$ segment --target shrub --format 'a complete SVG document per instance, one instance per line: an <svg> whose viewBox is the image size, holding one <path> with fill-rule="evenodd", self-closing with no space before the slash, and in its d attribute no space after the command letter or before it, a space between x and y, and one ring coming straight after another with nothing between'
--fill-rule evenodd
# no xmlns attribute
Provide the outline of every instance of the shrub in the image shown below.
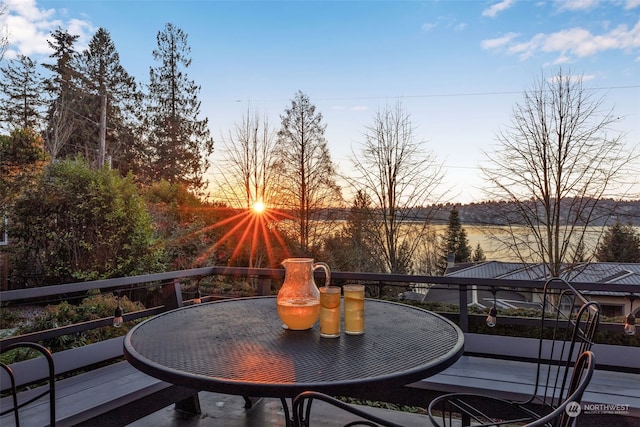
<svg viewBox="0 0 640 427"><path fill-rule="evenodd" d="M113 316L118 303L115 297L111 294L98 294L84 298L78 306L65 301L59 304L47 306L43 313L34 318L33 321L19 328L17 334L23 334L61 327L69 325ZM111 326L93 329L69 335L60 336L46 341L42 344L54 352L69 349L123 335L127 333L131 325L125 323L121 328L115 328ZM145 309L140 303L131 301L124 295L120 300L120 304L125 313Z"/></svg>

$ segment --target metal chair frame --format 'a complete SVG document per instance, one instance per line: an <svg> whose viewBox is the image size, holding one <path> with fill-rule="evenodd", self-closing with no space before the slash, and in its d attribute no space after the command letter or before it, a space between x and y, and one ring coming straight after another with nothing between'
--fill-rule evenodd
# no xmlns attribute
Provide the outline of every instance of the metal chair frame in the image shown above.
<svg viewBox="0 0 640 427"><path fill-rule="evenodd" d="M489 395L458 393L453 393L441 396L433 400L429 406L429 415L434 425L443 426L451 425L451 420L459 418L463 425L486 426L494 426L517 423L532 423L556 411L571 393L573 368L581 354L591 349L600 319L600 308L597 302L589 301L564 279L554 278L546 281L543 292L542 308L535 383L530 397L523 401L516 401L501 399Z"/></svg>
<svg viewBox="0 0 640 427"><path fill-rule="evenodd" d="M348 404L331 396L319 392L309 391L305 391L294 398L293 405L294 427L310 427L311 407L314 400L320 400L328 403L335 407L361 418L361 420L350 422L344 425L344 427L362 426L375 427L379 426L390 427L402 427L402 425L383 419L357 407Z"/></svg>
<svg viewBox="0 0 640 427"><path fill-rule="evenodd" d="M35 396L22 402L18 402L18 387L15 374L9 365L0 362L0 366L7 374L10 380L11 385L9 389L11 393L13 404L11 408L0 413L1 417L13 411L16 427L20 427L19 412L20 409L41 398L48 394L49 400L50 426L55 426L55 374L54 361L49 350L43 346L32 342L19 342L6 346L0 353L4 353L14 349L23 348L27 348L35 350L39 352L45 357L48 367L48 388Z"/></svg>
<svg viewBox="0 0 640 427"><path fill-rule="evenodd" d="M570 426L575 418L567 408L571 404L579 404L593 374L595 367L595 358L592 352L586 350L580 356L575 364L565 400L551 412L524 425L523 427L562 426ZM299 427L310 427L310 417L313 400L320 400L355 416L360 419L346 423L344 427L362 426L375 427L381 426L390 427L400 427L401 425L381 418L366 411L320 392L307 391L298 395L293 402L294 426ZM491 425L498 426L504 424L497 421ZM503 402L511 404L508 400Z"/></svg>

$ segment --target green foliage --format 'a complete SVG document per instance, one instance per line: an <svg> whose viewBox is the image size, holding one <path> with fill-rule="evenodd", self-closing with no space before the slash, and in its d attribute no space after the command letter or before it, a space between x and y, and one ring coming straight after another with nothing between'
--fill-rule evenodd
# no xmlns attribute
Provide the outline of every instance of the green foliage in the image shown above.
<svg viewBox="0 0 640 427"><path fill-rule="evenodd" d="M83 155L89 162L95 161L97 152L98 166L104 159L102 155L110 157L114 168L119 170L122 176L131 171L138 172L139 153L140 147L136 142L139 135L136 117L142 98L134 79L126 71L120 63L120 58L108 31L99 27L86 48L76 56L73 62L76 76L75 89L72 93L73 98L70 102L75 113L87 120L74 120L73 131L61 154L67 156ZM96 123L100 123L103 112L106 126L104 134L105 146L100 145L100 133L96 127Z"/></svg>
<svg viewBox="0 0 640 427"><path fill-rule="evenodd" d="M204 281L200 283L199 289L203 295L213 295L229 297L243 297L256 296L255 286L250 281L250 279L242 280L236 280L230 281L217 280L209 281Z"/></svg>
<svg viewBox="0 0 640 427"><path fill-rule="evenodd" d="M208 157L213 151L214 142L210 135L207 118L199 119L201 102L197 99L200 88L194 81L188 79L186 71L191 64L190 51L186 33L169 22L157 35L157 47L153 52L153 57L160 64L151 68L145 123L147 138L149 143L145 151L148 155L143 178L146 182L155 182L164 179L172 183L184 183L191 189L200 189L203 185L203 175L209 167Z"/></svg>
<svg viewBox="0 0 640 427"><path fill-rule="evenodd" d="M20 53L16 58L9 61L7 65L1 68L0 95L2 99L2 109L0 109L0 120L6 128L14 129L19 128L38 128L41 124L41 108L44 104L43 93L43 79L36 68L37 63Z"/></svg>
<svg viewBox="0 0 640 427"><path fill-rule="evenodd" d="M455 262L468 262L472 260L472 248L470 247L465 229L462 227L458 211L455 207L450 212L448 225L444 235L441 237L440 250L441 252L438 266L442 274L446 270L448 257L450 253L455 254Z"/></svg>
<svg viewBox="0 0 640 427"><path fill-rule="evenodd" d="M617 222L607 229L597 249L595 254L597 261L602 262L640 263L640 235L635 231L633 226L629 224L625 225Z"/></svg>
<svg viewBox="0 0 640 427"><path fill-rule="evenodd" d="M164 179L157 182L153 183L145 193L145 197L148 202L155 204L162 204L176 208L174 209L181 208L183 209L189 207L195 208L202 207L202 201L192 193L191 193L185 185L178 183L172 183Z"/></svg>
<svg viewBox="0 0 640 427"><path fill-rule="evenodd" d="M151 219L131 177L121 178L114 172L106 169L92 170L84 161L64 161L49 165L36 183L24 191L9 213L9 232L12 237L12 243L14 275L19 277L36 276L35 284L61 283L86 280L93 280L163 271L162 253L155 245Z"/></svg>
<svg viewBox="0 0 640 427"><path fill-rule="evenodd" d="M189 191L186 184L180 183L171 183L165 179L151 185L145 192L144 196L155 226L156 234L163 246L167 265L170 270L175 270L189 268L196 266L216 264L225 246L214 246L223 231L214 225L227 216L229 210L204 203Z"/></svg>
<svg viewBox="0 0 640 427"><path fill-rule="evenodd" d="M323 250L319 257L337 270L359 272L381 272L384 268L384 262L382 255L374 243L373 233L379 226L373 218L373 212L371 206L371 199L363 190L358 190L355 195L344 225L340 230L325 238Z"/></svg>
<svg viewBox="0 0 640 427"><path fill-rule="evenodd" d="M18 335L67 326L74 324L113 316L118 303L116 298L111 294L99 294L84 298L79 305L74 305L65 301L57 305L50 305L45 308L44 312L22 327L17 331ZM53 352L59 351L109 339L126 334L131 326L125 322L119 329L111 326L89 330L71 335L66 335L47 340L42 344ZM120 300L120 305L125 313L145 309L139 302L132 302L124 295Z"/></svg>
<svg viewBox="0 0 640 427"><path fill-rule="evenodd" d="M0 329L7 329L13 327L18 324L20 318L13 312L9 310L3 309L0 312Z"/></svg>
<svg viewBox="0 0 640 427"><path fill-rule="evenodd" d="M0 209L12 203L14 197L18 194L27 186L32 183L44 164L47 158L44 149L44 142L40 135L31 129L16 129L11 132L10 136L0 135Z"/></svg>
<svg viewBox="0 0 640 427"><path fill-rule="evenodd" d="M482 262L486 261L486 257L484 252L482 248L479 243L478 243L475 250L474 249L473 255L471 259L471 261L476 262Z"/></svg>

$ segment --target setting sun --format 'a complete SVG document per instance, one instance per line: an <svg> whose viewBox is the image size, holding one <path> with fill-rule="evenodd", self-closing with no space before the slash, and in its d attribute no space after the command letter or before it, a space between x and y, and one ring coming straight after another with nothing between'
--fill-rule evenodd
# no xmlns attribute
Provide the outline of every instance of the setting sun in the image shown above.
<svg viewBox="0 0 640 427"><path fill-rule="evenodd" d="M252 210L256 213L261 213L265 211L266 207L262 201L258 201L253 205Z"/></svg>

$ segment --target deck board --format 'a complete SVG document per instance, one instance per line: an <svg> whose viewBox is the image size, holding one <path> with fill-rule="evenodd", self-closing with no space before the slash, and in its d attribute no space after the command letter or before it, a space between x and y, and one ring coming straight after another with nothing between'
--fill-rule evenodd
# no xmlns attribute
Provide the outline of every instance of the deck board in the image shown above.
<svg viewBox="0 0 640 427"><path fill-rule="evenodd" d="M507 360L502 360L470 356L462 356L460 360L444 371L430 378L411 384L412 387L449 392L467 391L486 394L492 391L494 395L505 398L522 399L532 392L535 378L535 363ZM597 369L583 397L583 403L602 404L616 404L629 405L630 416L640 417L640 374L600 370Z"/></svg>

